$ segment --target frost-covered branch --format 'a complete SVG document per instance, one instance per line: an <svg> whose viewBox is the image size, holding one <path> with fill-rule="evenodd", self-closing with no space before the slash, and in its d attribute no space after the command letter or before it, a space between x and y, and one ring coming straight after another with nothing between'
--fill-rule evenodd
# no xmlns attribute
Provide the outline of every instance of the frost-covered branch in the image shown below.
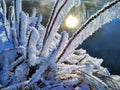
<svg viewBox="0 0 120 90"><path fill-rule="evenodd" d="M34 8L32 9L32 13L31 17L36 17L36 8Z"/></svg>
<svg viewBox="0 0 120 90"><path fill-rule="evenodd" d="M49 25L48 31L45 39L47 40L42 41L46 43L44 44L43 42L43 48L42 53L44 56L47 52L48 54L48 43L50 46L51 42L51 39L52 41L55 35L55 32L56 34L59 29L60 25L69 11L70 11L73 6L79 6L81 2L79 1L81 0L66 0L63 2L62 0L61 2L59 1L60 4L55 8L57 8L57 12L56 10L54 17L51 21L51 25Z"/></svg>
<svg viewBox="0 0 120 90"><path fill-rule="evenodd" d="M41 66L40 66L38 70L36 70L35 74L32 75L34 76L32 76L28 85L30 85L40 80L41 78L40 79L41 76L48 67L49 66L53 63L51 62L56 62L53 60L55 60L57 52L56 50L53 50L50 55L51 56L48 56L47 60L45 60Z"/></svg>
<svg viewBox="0 0 120 90"><path fill-rule="evenodd" d="M19 26L19 20L20 16L19 18L20 13L22 10L22 1L20 0L14 0L15 4L14 3L15 13L15 26L17 34L17 38L19 41L19 34L20 36L19 31L20 24Z"/></svg>
<svg viewBox="0 0 120 90"><path fill-rule="evenodd" d="M24 55L20 57L15 61L11 64L9 70L12 71L13 71L14 68L18 66L17 65L21 63L21 61L22 63L24 59L25 61L25 56Z"/></svg>
<svg viewBox="0 0 120 90"><path fill-rule="evenodd" d="M38 58L37 55L37 47L36 49L37 42L39 38L39 34L37 29L36 31L36 28L33 27L31 28L32 30L30 33L27 44L27 56L28 62L30 66L33 65L37 64L38 63L40 62L36 59Z"/></svg>
<svg viewBox="0 0 120 90"><path fill-rule="evenodd" d="M62 53L59 57L58 60L63 59L70 53L80 44L87 38L100 28L101 26L115 18L120 18L120 15L115 13L110 13L114 10L116 10L116 12L119 12L120 11L119 6L120 5L115 5L119 3L117 2L120 2L120 0L114 0L114 1L108 4L99 11L92 16L79 28L77 32L75 32L75 33L69 41Z"/></svg>
<svg viewBox="0 0 120 90"><path fill-rule="evenodd" d="M25 13L23 12L21 12L20 15L20 27L19 31L20 29L19 34L20 34L19 37L19 42L21 46L26 46L27 44L27 34L26 36L27 30L27 26L28 22L27 21L27 17Z"/></svg>
<svg viewBox="0 0 120 90"><path fill-rule="evenodd" d="M59 56L64 49L64 46L65 48L67 41L68 43L68 38L69 36L67 32L63 31L61 34L61 38L58 45L57 50L58 48L58 53L57 58ZM58 62L57 60L56 62Z"/></svg>
<svg viewBox="0 0 120 90"><path fill-rule="evenodd" d="M46 38L49 31L48 29L49 29L51 22L55 13L56 8L58 4L59 0L57 0L55 4L54 5L53 10L52 8L52 13L51 14L48 22L46 28L45 36L44 37L43 44L45 44Z"/></svg>
<svg viewBox="0 0 120 90"><path fill-rule="evenodd" d="M23 89L44 90L58 90L56 89L64 90L68 89L69 90L73 89L80 90L85 90L94 89L101 90L112 89L116 90L116 89L120 90L120 77L114 76L113 78L110 74L108 70L101 66L103 59L94 58L88 55L84 49L76 50L75 49L79 43L81 44L82 42L104 24L115 18L120 18L120 14L116 14L116 12L120 12L120 5L117 4L120 0L116 0L106 6L97 13L90 18L73 36L69 41L68 38L68 33L64 31L60 34L57 33L62 22L67 14L73 6L78 6L81 0L57 0L55 4L48 23L46 29L41 23L42 19L42 15L36 16L36 9L33 10L33 14L30 16L23 11L22 12L21 0L14 0L9 8L9 13L8 20L3 18L7 16L5 15L5 0L1 0L1 5L4 5L0 9L0 15L2 22L0 28L1 29L6 30L6 34L10 40L10 43L12 46L0 52L0 90L19 90ZM2 27L1 26L5 26L5 29ZM8 25L4 24L7 23ZM4 44L4 42L1 43Z"/></svg>
<svg viewBox="0 0 120 90"><path fill-rule="evenodd" d="M9 8L9 13L8 20L10 24L10 27L14 27L15 29L15 11L14 6L14 2L12 2L10 7Z"/></svg>

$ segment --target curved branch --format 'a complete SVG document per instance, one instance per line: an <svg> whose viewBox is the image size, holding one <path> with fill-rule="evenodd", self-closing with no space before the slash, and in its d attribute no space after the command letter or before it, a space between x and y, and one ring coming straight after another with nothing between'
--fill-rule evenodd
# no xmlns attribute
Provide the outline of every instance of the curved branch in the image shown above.
<svg viewBox="0 0 120 90"><path fill-rule="evenodd" d="M47 25L45 34L43 42L43 45L45 43L47 35L48 34L50 25L52 20L55 13L56 8L58 4L59 0L57 0L57 1L54 6L53 9L52 13L51 13L49 21Z"/></svg>
<svg viewBox="0 0 120 90"><path fill-rule="evenodd" d="M61 59L66 52L68 48L72 43L78 36L81 32L82 31L88 26L86 25L88 25L93 21L99 16L109 9L113 6L117 4L119 1L120 3L120 0L115 0L103 8L94 15L87 20L86 23L83 24L80 28L79 30L78 28L78 30L72 37L69 41L65 48L64 49L62 53L58 58L58 61ZM73 47L71 48L75 48L77 47ZM90 36L90 35L89 34L89 36Z"/></svg>

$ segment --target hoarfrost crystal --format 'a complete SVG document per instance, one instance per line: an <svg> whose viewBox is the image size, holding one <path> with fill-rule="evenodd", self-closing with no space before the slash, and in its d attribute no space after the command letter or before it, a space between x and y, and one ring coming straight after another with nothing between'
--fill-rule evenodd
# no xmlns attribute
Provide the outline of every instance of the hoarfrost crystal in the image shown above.
<svg viewBox="0 0 120 90"><path fill-rule="evenodd" d="M40 14L36 17L36 8L34 8L31 17L22 10L22 5L21 0L14 0L9 8L8 20L6 14L6 7L5 0L0 0L0 4L2 8L0 6L0 15L1 19L0 24L0 28L2 31L0 34L1 39L0 40L0 90L20 90L24 89L31 90L29 89L38 90L74 90L72 89L79 90L120 90L120 76L114 75L110 75L109 71L105 68L101 66L103 59L94 58L87 54L85 50L81 49L76 51L76 47L96 31L103 25L107 23L116 18L120 18L120 14L117 13L120 12L120 3L119 5L120 0L115 0L108 4L99 11L94 15L89 18L78 30L73 36L69 39L68 33L64 31L60 34L58 32L60 25L71 8L75 6L77 7L81 4L81 0L56 0L55 4L52 11L50 18L46 27L41 24L42 19L42 15ZM11 46L3 48L6 42Z"/></svg>

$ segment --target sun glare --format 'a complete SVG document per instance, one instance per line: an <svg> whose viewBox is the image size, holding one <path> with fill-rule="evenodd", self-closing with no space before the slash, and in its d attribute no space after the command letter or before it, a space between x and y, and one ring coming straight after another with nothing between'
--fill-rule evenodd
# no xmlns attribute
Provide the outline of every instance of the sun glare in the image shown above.
<svg viewBox="0 0 120 90"><path fill-rule="evenodd" d="M78 21L77 17L70 15L66 18L65 23L67 27L72 29L77 27L78 23Z"/></svg>

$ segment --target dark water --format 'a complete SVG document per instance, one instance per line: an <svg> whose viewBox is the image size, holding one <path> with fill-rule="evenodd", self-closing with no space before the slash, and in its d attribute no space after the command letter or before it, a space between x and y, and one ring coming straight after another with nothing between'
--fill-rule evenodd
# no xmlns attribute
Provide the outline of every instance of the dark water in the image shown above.
<svg viewBox="0 0 120 90"><path fill-rule="evenodd" d="M89 54L94 57L103 58L104 60L103 64L101 64L105 67L107 67L111 74L119 74L120 76L120 20L118 19L116 19L111 22L104 25L103 26L103 27L98 30L100 31L98 31L86 40L85 40L81 46L78 47L81 48L86 49Z"/></svg>

